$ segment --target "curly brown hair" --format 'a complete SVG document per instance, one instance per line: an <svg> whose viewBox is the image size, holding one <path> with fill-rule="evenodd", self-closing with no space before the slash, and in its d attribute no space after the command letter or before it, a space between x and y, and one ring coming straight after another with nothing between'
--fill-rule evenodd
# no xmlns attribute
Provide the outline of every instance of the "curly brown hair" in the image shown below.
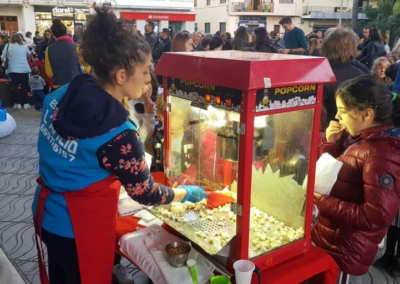
<svg viewBox="0 0 400 284"><path fill-rule="evenodd" d="M348 29L337 29L331 33L329 37L325 40L321 49L321 55L325 57L330 61L339 61L344 63L349 62L356 60L359 54L357 47L356 34L352 30Z"/></svg>

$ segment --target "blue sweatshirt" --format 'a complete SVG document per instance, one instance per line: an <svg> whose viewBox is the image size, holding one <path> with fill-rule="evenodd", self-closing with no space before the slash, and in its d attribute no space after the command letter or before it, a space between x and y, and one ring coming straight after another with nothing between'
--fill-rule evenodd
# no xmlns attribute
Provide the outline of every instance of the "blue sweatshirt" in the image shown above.
<svg viewBox="0 0 400 284"><path fill-rule="evenodd" d="M4 61L7 57L8 63L8 73L21 73L25 74L31 72L31 70L27 61L27 58L29 58L31 53L30 52L27 46L27 45L22 44L21 46L17 43L13 43L9 44L6 44L3 51L1 56L1 60Z"/></svg>
<svg viewBox="0 0 400 284"><path fill-rule="evenodd" d="M300 29L300 28L296 27L291 31L287 31L284 36L285 44L286 49L296 49L301 47L302 48L307 52L308 48L304 32ZM292 54L302 55L305 53L293 53Z"/></svg>

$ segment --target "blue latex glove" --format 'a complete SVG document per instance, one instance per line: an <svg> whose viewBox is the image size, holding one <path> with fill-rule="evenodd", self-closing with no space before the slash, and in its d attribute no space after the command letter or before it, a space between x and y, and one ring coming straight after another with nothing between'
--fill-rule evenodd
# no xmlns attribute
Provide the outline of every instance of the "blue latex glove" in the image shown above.
<svg viewBox="0 0 400 284"><path fill-rule="evenodd" d="M208 197L203 188L199 186L189 185L184 185L180 187L184 189L187 191L187 194L186 197L180 202L183 203L187 201L194 203L195 203L199 202Z"/></svg>

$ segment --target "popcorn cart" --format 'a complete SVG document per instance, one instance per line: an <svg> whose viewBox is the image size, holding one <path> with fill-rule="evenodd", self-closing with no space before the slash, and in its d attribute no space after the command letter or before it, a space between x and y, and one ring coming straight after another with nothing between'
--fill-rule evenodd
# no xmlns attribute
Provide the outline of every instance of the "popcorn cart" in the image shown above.
<svg viewBox="0 0 400 284"><path fill-rule="evenodd" d="M165 168L166 184L176 187L183 184L202 185L210 197L201 203L173 204L169 207L160 207L156 209L157 216L173 229L191 241L221 267L231 270L233 261L241 259L250 259L261 271L285 261L309 250L310 246L314 182L323 90L323 83L335 82L335 77L326 58L233 51L218 52L165 53L157 65L156 73L163 76L165 108Z"/></svg>

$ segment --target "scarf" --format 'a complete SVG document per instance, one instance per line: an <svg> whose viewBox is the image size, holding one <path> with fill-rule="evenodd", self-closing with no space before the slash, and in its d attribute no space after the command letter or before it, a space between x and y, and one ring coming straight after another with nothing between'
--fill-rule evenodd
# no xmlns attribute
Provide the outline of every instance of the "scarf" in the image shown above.
<svg viewBox="0 0 400 284"><path fill-rule="evenodd" d="M70 37L66 35L64 36L57 37L57 41L66 41L72 43L74 43L73 39Z"/></svg>

